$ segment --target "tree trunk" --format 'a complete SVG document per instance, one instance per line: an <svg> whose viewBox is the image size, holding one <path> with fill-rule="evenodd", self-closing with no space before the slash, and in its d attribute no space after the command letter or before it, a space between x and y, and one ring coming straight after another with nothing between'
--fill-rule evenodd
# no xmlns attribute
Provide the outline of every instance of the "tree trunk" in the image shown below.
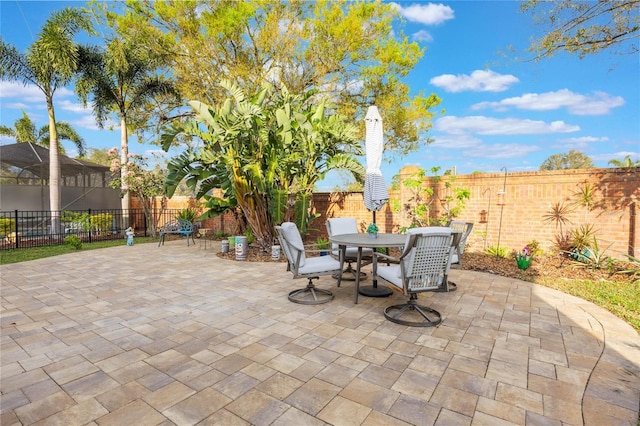
<svg viewBox="0 0 640 426"><path fill-rule="evenodd" d="M56 126L54 109L52 101L48 99L47 104L49 123L49 187L51 222L50 234L58 234L61 230L60 218L61 200L60 169L59 145Z"/></svg>
<svg viewBox="0 0 640 426"><path fill-rule="evenodd" d="M128 149L128 134L126 118L122 116L121 121L121 155L120 159L121 165L121 186L122 196L121 200L122 218L123 222L122 225L122 229L125 229L130 226L129 221L130 196L128 186L126 182L127 181L128 165L129 158Z"/></svg>

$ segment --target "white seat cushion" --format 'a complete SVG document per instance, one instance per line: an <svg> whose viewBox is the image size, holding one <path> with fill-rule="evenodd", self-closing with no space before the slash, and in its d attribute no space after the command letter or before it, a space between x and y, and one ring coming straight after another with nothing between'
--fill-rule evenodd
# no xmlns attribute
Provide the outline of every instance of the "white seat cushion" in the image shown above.
<svg viewBox="0 0 640 426"><path fill-rule="evenodd" d="M357 221L355 218L345 217L340 218L331 218L327 220L328 224L327 229L330 235L328 236L359 233L357 226ZM357 258L358 249L355 247L346 247L346 257L354 259ZM374 251L370 248L362 248L362 257L371 257ZM339 244L332 244L332 255L339 256Z"/></svg>
<svg viewBox="0 0 640 426"><path fill-rule="evenodd" d="M376 272L377 276L394 285L403 290L403 284L401 278L400 264L395 264L388 266L377 266L377 270Z"/></svg>
<svg viewBox="0 0 640 426"><path fill-rule="evenodd" d="M330 224L331 234L334 235L340 235L345 234L358 233L357 222L355 218L350 218L347 217L343 218L331 218L327 220Z"/></svg>
<svg viewBox="0 0 640 426"><path fill-rule="evenodd" d="M340 270L340 262L330 256L321 256L317 257L307 258L304 266L299 268L298 271L299 274L305 274L322 273Z"/></svg>
<svg viewBox="0 0 640 426"><path fill-rule="evenodd" d="M306 261L304 251L304 244L302 240L301 236L295 223L291 222L284 222L281 226L282 233L286 240L289 244L289 249L293 258L289 262L295 262L299 252L302 252L300 260L298 267L301 268L305 265Z"/></svg>

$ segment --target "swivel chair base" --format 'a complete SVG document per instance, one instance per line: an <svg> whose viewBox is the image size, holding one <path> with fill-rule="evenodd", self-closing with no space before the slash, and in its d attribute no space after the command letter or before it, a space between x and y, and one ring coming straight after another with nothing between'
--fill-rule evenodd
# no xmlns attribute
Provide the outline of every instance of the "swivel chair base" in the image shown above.
<svg viewBox="0 0 640 426"><path fill-rule="evenodd" d="M417 303L417 298L415 294L412 294L408 303L399 305L393 305L385 308L384 313L385 318L390 321L402 325L418 327L428 327L435 326L441 323L442 319L441 314L437 311L428 307L419 305Z"/></svg>
<svg viewBox="0 0 640 426"><path fill-rule="evenodd" d="M318 279L318 277L309 278L309 280L307 287L291 291L288 296L289 301L300 304L311 305L315 305L327 303L333 300L334 296L331 291L322 289L316 288L312 282L312 279Z"/></svg>

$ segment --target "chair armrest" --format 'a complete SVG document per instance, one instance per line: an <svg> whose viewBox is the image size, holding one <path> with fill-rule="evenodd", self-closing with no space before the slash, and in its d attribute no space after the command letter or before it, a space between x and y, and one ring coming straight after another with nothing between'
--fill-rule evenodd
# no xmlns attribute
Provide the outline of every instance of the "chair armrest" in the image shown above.
<svg viewBox="0 0 640 426"><path fill-rule="evenodd" d="M401 259L394 257L382 253L376 252L374 252L374 256L377 258L382 258L386 260L387 262L392 263L399 263Z"/></svg>
<svg viewBox="0 0 640 426"><path fill-rule="evenodd" d="M321 252L329 253L330 251L330 249L305 249L305 253L307 254L318 253L323 253Z"/></svg>

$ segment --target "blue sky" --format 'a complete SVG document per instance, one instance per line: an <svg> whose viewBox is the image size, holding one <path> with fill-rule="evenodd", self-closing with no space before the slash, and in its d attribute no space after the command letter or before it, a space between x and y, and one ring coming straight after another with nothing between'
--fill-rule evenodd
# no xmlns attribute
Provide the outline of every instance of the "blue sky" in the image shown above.
<svg viewBox="0 0 640 426"><path fill-rule="evenodd" d="M396 6L407 21L403 32L426 48L424 57L406 80L413 92L437 93L442 99L441 108L447 112L435 116L431 136L436 142L402 158L387 158L381 168L388 183L403 165L417 165L428 170L435 165L445 169L455 166L459 175L475 171L498 172L504 166L509 172L536 171L547 156L575 149L589 155L598 167L608 167L608 160L630 157L640 161L640 62L638 56L620 56L606 52L582 59L564 54L538 62L518 61L535 31L532 16L519 13L519 3L510 1L454 1L450 2L397 2ZM29 46L52 11L71 5L82 6L84 2L2 1L0 5L0 32L4 40L23 51ZM119 129L99 131L89 109L83 109L70 87L57 91L55 98L57 119L71 123L84 137L89 148L108 148L119 145ZM0 123L11 127L24 109L39 127L47 123L45 104L39 90L16 83L0 82ZM343 180L340 174L332 174L317 187L322 190L331 190ZM130 152L159 151L158 147L141 145L131 137ZM73 145L65 143L66 151L73 156ZM504 55L510 45L517 52ZM2 138L0 144L13 143L10 139Z"/></svg>

